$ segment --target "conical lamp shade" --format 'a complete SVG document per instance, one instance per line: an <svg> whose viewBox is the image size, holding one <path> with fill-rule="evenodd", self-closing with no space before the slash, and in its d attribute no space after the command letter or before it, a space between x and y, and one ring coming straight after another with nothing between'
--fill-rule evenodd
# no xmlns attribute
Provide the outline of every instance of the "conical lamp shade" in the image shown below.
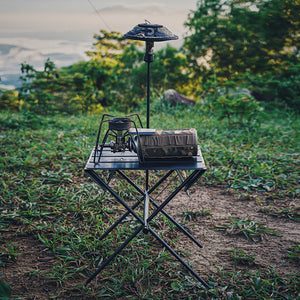
<svg viewBox="0 0 300 300"><path fill-rule="evenodd" d="M147 23L143 23L136 26L130 31L126 33L123 37L129 39L145 41L154 42L164 41L171 40L177 40L178 36L169 31L167 28L162 25Z"/></svg>

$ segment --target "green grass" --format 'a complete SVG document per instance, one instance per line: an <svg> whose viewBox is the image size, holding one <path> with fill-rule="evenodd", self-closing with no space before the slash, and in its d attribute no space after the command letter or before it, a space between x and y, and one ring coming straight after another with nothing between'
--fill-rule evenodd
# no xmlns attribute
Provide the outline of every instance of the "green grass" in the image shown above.
<svg viewBox="0 0 300 300"><path fill-rule="evenodd" d="M233 249L227 251L231 252L231 256L235 263L235 265L241 264L243 265L247 265L251 266L251 265L255 264L256 260L255 256L257 255L253 254L248 254L244 252L246 251Z"/></svg>
<svg viewBox="0 0 300 300"><path fill-rule="evenodd" d="M286 279L271 271L232 273L219 270L217 275L209 278L211 289L206 291L178 265L168 263L173 261L169 254L162 250L151 237L143 238L139 236L101 275L101 284L86 287L82 285L91 273L101 264L103 257L112 252L137 225L135 221L128 219L129 223L110 235L104 241L100 241L99 237L116 216L119 209L112 205L110 195L102 195L85 175L83 169L94 144L101 116L94 115L60 116L43 117L27 113L0 112L0 138L1 142L0 165L1 170L0 187L0 231L14 231L17 226L20 232L32 235L54 255L55 261L52 269L46 273L41 270L34 271L31 275L47 278L60 285L62 294L85 295L99 299L110 299L125 297L132 299L191 299L200 298L223 299L265 299L270 292L279 299L293 299L297 292L297 276L292 275ZM296 197L299 193L298 181L299 171L299 135L300 123L299 118L288 110L275 108L271 111L259 112L255 118L242 122L230 123L225 119L219 120L208 106L197 105L192 109L169 109L161 107L159 102L155 102L153 106L150 127L158 129L165 128L197 128L198 137L208 169L201 182L211 185L219 185L235 190L249 193L253 191L265 193L270 199L284 199ZM13 260L17 253L13 244L3 245L1 252L2 258ZM210 211L190 212L182 210L182 214L188 219L192 219ZM287 255L291 257L298 256L298 248L293 248ZM160 218L155 226L160 226L167 221ZM69 281L74 282L73 288L68 288L65 284ZM138 197L132 190L127 196ZM113 111L116 116L123 115Z"/></svg>
<svg viewBox="0 0 300 300"><path fill-rule="evenodd" d="M211 210L202 208L201 211L198 209L195 211L191 211L187 210L182 212L181 214L185 220L191 221L194 220L200 219L202 217L210 217L211 215Z"/></svg>
<svg viewBox="0 0 300 300"><path fill-rule="evenodd" d="M226 119L220 120L212 111L196 105L193 109L164 111L160 110L152 117L152 123L161 128L188 128L193 127L197 129L199 142L202 148L208 167L205 178L206 182L210 184L224 184L235 189L252 190L271 192L274 197L294 196L299 194L298 180L299 168L299 156L300 142L299 131L300 121L298 116L284 109L275 109L271 112L266 110L259 112L250 120L246 120L242 123L238 122L231 124Z"/></svg>
<svg viewBox="0 0 300 300"><path fill-rule="evenodd" d="M241 234L245 236L249 241L251 241L255 242L262 239L261 238L262 234L270 234L277 235L279 234L269 229L263 224L259 222L253 220L249 218L247 219L243 219L237 220L233 218L230 218L230 222L220 226L217 226L214 228L224 230L229 234L239 235Z"/></svg>

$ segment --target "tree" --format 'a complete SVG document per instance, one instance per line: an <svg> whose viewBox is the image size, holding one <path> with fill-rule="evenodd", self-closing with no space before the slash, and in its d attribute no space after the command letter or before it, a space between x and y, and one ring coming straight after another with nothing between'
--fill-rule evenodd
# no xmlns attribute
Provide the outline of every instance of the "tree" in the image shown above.
<svg viewBox="0 0 300 300"><path fill-rule="evenodd" d="M96 40L94 44L94 50L87 53L90 58L89 62L81 62L67 69L72 72L82 72L89 77L93 81L94 85L99 91L101 96L100 101L103 106L114 105L117 109L128 111L134 109L143 101L146 96L146 86L147 64L143 61L144 53L144 44L143 42L124 39L120 33L116 32L108 32L101 30L99 35L93 35ZM152 88L160 93L164 89L173 88L183 92L186 85L187 58L175 48L168 46L166 48L156 51L154 55L155 59L151 66Z"/></svg>
<svg viewBox="0 0 300 300"><path fill-rule="evenodd" d="M199 0L197 10L189 15L186 25L192 33L185 38L184 48L185 52L190 59L191 66L195 69L195 76L204 76L205 81L209 79L214 72L220 84L230 80L239 81L246 72L263 75L267 72L276 72L283 69L286 61L291 62L298 61L300 26L299 20L300 10L300 4L298 0Z"/></svg>
<svg viewBox="0 0 300 300"><path fill-rule="evenodd" d="M137 48L143 44L141 42L124 39L121 33L113 31L114 32L108 32L102 29L99 34L95 34L94 37L97 41L93 44L94 48L93 51L88 51L87 54L91 59L87 62L83 62L74 65L69 68L70 72L78 71L89 77L93 82L94 86L100 93L100 100L101 105L106 106L114 105L121 109L125 110L130 106L137 106L138 102L132 93L135 89L130 80L132 76L132 70L142 56L142 54Z"/></svg>
<svg viewBox="0 0 300 300"><path fill-rule="evenodd" d="M54 63L49 58L45 63L43 71L38 71L31 65L24 63L21 66L23 84L19 89L19 98L22 103L23 108L41 114L53 114L59 112L71 113L80 112L87 112L95 110L97 107L97 91L88 77L81 73L70 74L57 69Z"/></svg>

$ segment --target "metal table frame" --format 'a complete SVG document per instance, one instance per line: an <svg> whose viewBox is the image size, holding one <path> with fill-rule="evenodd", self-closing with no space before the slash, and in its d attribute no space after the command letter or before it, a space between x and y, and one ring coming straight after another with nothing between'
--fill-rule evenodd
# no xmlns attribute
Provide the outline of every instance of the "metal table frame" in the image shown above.
<svg viewBox="0 0 300 300"><path fill-rule="evenodd" d="M175 161L173 160L146 161L141 164L136 154L129 151L113 153L110 149L106 149L102 152L99 163L95 163L94 157L99 155L99 151L93 150L87 163L84 170L93 180L97 185L105 191L108 191L127 211L112 225L105 232L99 239L103 239L115 228L130 214L141 224L123 243L113 254L104 261L101 265L87 280L86 284L92 281L120 252L142 231L145 233L150 233L183 265L188 269L193 276L208 289L209 285L172 249L150 226L150 222L160 213L164 214L177 228L194 242L198 247L202 248L201 244L187 231L168 214L164 209L167 204L183 189L186 191L202 176L206 168L201 152L200 147L198 147L198 155L192 158L183 160L179 159ZM191 174L178 185L159 206L150 196L153 191L159 186L174 172L180 170L192 170ZM110 184L111 178L117 173L136 190L141 194L141 198L130 208L123 199L111 188ZM124 173L125 170L146 170L146 191L143 190ZM168 170L150 189L148 185L148 172L151 170ZM144 201L144 215L143 220L134 210ZM110 174L106 182L99 176L98 171L109 170ZM156 209L149 216L149 206L150 202Z"/></svg>

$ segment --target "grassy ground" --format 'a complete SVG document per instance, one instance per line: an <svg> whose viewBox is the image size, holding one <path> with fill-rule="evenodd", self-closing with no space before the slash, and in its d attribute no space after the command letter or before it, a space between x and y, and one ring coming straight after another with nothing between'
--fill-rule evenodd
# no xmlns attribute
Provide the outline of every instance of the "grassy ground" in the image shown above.
<svg viewBox="0 0 300 300"><path fill-rule="evenodd" d="M7 274L7 270L18 264L23 241L45 255L40 259L47 259L47 267L29 269L25 272L39 300L44 298L36 283L47 282L49 298L66 299L201 299L270 299L296 299L299 287L299 274L279 275L270 269L240 272L220 270L215 274L206 274L211 288L206 291L184 269L177 265L167 252L159 247L152 237L138 238L115 259L114 263L103 272L99 280L89 286L84 286L85 280L101 263L105 255L112 252L137 225L133 220L129 219L129 226L119 229L104 241L98 239L120 210L108 195L99 192L85 175L83 169L93 146L101 116L38 116L27 113L18 114L1 112L0 120L1 157L0 206L0 274ZM239 122L218 119L216 113L206 107L197 106L189 109L166 109L155 103L150 127L158 129L165 128L196 128L208 169L201 181L203 185L220 186L234 191L244 197L250 197L254 193L260 192L269 200L276 199L286 203L299 199L299 136L300 122L298 117L288 110L276 108L259 112L250 119ZM299 216L299 207L284 206L280 208L269 205L264 213L290 218L298 226ZM4 279L12 288L12 296L28 300L26 292L22 295L17 283L6 275ZM288 255L299 265L299 244L295 243ZM129 199L139 197L131 190L125 190L120 182L118 189L125 192L122 196ZM163 233L167 231L168 223L164 218L157 220L157 226ZM171 244L176 235L167 237ZM242 254L243 258L252 259Z"/></svg>

